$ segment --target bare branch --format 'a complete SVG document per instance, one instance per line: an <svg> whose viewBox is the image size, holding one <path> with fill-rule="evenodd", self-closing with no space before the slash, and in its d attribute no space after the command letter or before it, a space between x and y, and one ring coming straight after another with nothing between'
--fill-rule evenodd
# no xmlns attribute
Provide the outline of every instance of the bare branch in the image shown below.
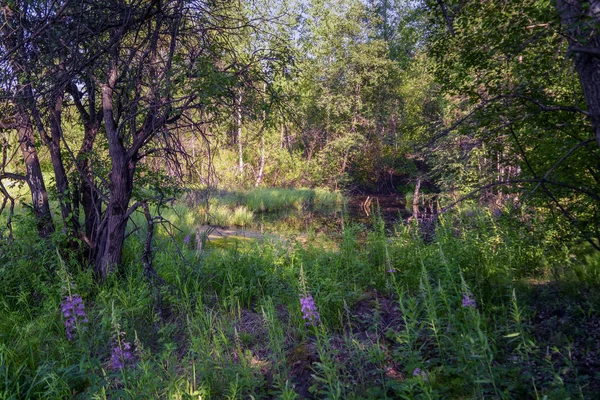
<svg viewBox="0 0 600 400"><path fill-rule="evenodd" d="M590 143L595 142L595 139L588 139L588 140L580 142L567 151L546 173L541 179L539 183L536 186L531 192L533 194L539 187L543 182L547 181L547 179L554 170L559 166L572 154L578 149Z"/></svg>
<svg viewBox="0 0 600 400"><path fill-rule="evenodd" d="M457 205L470 198L482 191L497 186L505 186L524 183L530 184L535 183L547 184L567 188L587 195L596 201L600 201L600 197L591 191L562 182L553 181L538 179L523 180L517 179L515 180L510 180L494 182L477 188L466 195L437 211L434 216L437 216L448 211ZM600 245L593 240L583 229L580 222L563 206L558 201L549 191L547 191L553 201L561 211L566 218L579 230L586 241L597 250L600 251Z"/></svg>
<svg viewBox="0 0 600 400"><path fill-rule="evenodd" d="M571 52L578 53L583 53L595 56L596 57L600 57L600 49L596 48L587 47L581 46L573 45L569 47L569 51Z"/></svg>

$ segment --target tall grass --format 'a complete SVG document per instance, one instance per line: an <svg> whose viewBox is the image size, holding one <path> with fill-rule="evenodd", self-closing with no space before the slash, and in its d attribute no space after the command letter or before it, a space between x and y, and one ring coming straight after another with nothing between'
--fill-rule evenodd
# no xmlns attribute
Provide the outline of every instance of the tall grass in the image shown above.
<svg viewBox="0 0 600 400"><path fill-rule="evenodd" d="M583 358L598 352L580 344L588 332L575 330L575 325L592 326L600 297L592 279L598 266L597 256L587 254L580 259L557 244L542 247L526 226L506 216L498 218L481 209L474 213L461 212L441 218L432 240L423 241L417 226L398 225L391 235L379 217L370 232L360 225L347 224L337 246L324 248L318 241L301 244L272 239L241 243L229 248L210 248L200 254L161 228L155 239L155 267L164 284L148 282L138 256L145 232L134 232L127 241L124 274L97 285L89 272L42 241L23 242L26 232L19 233L15 245L0 256L0 277L5 284L0 289L0 396L4 398L251 398L493 398L591 398L599 387ZM67 282L84 300L90 322L77 333L76 341L67 340L59 309ZM536 301L544 290L559 291L562 303L573 305L571 325L549 332L535 316L534 308L543 313L554 304ZM567 289L526 285L534 277L552 277L558 266L575 264L580 272L567 275L570 283L583 278L578 284L587 286L585 298ZM109 366L116 331L134 347L135 364L116 371ZM322 322L306 326L298 299L307 292L314 298ZM186 220L185 208L172 211Z"/></svg>
<svg viewBox="0 0 600 400"><path fill-rule="evenodd" d="M251 212L276 212L291 209L300 210L308 208L312 208L318 210L335 208L341 206L343 202L343 197L339 191L331 191L319 188L315 189L293 189L271 188L256 188L245 191L223 191L215 193L211 198L210 203L217 205L224 205L232 208L236 206L246 206ZM189 199L195 199L199 197L191 194L186 197ZM192 203L198 204L196 199Z"/></svg>
<svg viewBox="0 0 600 400"><path fill-rule="evenodd" d="M247 205L250 210L258 212L275 212L290 209L295 209L300 210L311 207L318 209L330 209L341 205L342 201L342 195L338 192L332 192L325 189L289 189L267 188L259 188L241 194L242 202Z"/></svg>
<svg viewBox="0 0 600 400"><path fill-rule="evenodd" d="M212 195L207 204L206 200L207 192L202 195L195 193L190 193L184 196L183 203L192 210L197 210L193 213L196 224L208 224L228 227L233 226L239 226L244 227L253 224L255 215L263 213L274 213L288 211L300 212L304 210L328 211L340 208L343 203L343 197L339 191L330 191L326 189L292 189L270 188L257 188L245 191L218 192ZM189 211L181 210L185 206L179 205L180 211L190 216Z"/></svg>
<svg viewBox="0 0 600 400"><path fill-rule="evenodd" d="M232 209L224 205L214 204L210 204L208 210L202 209L199 210L197 223L225 226L241 226L243 227L251 224L254 216L253 212L248 210L247 206L237 206Z"/></svg>

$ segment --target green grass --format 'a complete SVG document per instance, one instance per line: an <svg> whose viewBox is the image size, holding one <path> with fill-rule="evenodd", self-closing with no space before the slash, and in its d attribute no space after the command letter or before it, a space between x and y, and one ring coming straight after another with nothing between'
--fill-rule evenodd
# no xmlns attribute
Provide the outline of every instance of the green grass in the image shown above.
<svg viewBox="0 0 600 400"><path fill-rule="evenodd" d="M331 191L319 188L315 189L254 188L250 190L242 191L218 192L211 197L210 203L217 205L225 205L231 208L238 206L246 206L251 212L277 212L290 209L299 210L310 208L317 210L329 209L340 207L343 202L343 197L339 191ZM187 199L196 199L202 196L197 196L193 194L188 194ZM197 200L193 200L191 204L198 205Z"/></svg>
<svg viewBox="0 0 600 400"><path fill-rule="evenodd" d="M210 204L208 210L200 209L198 214L199 218L197 221L202 224L218 225L227 227L232 226L248 226L253 220L254 213L248 210L245 206L237 206L233 209L225 205Z"/></svg>
<svg viewBox="0 0 600 400"><path fill-rule="evenodd" d="M126 241L125 274L96 285L89 270L82 268L64 252L59 253L49 244L35 239L26 223L15 230L16 242L0 255L0 398L250 398L416 399L513 398L592 398L598 389L598 371L585 362L599 356L594 340L600 302L597 255L579 247L570 248L546 235L545 230L520 223L520 215L496 217L481 208L442 217L434 235L424 242L417 226L396 225L393 235L377 217L370 232L360 225L347 224L343 232L329 234L338 245L325 247L317 240L303 244L273 238L236 242L231 246L209 246L202 252L183 242L183 236L192 229L196 214L189 208L181 206L171 211L184 232L174 232L158 227L154 245L156 270L165 283L159 286L146 280L139 258L145 232L135 232ZM83 297L89 322L81 326L73 341L67 341L59 306L68 288ZM109 366L117 331L134 348L135 364L116 371ZM317 326L305 326L298 298L311 293L323 321ZM463 307L465 293L476 301L476 307Z"/></svg>
<svg viewBox="0 0 600 400"><path fill-rule="evenodd" d="M182 202L176 208L181 213L186 215L186 225L199 224L206 224L227 227L248 227L259 222L257 217L265 213L300 212L304 210L319 211L323 212L340 209L343 204L344 199L339 191L330 191L326 189L291 189L269 188L257 188L245 191L219 192L212 195L208 202L208 209L206 205L206 192L192 192L185 195Z"/></svg>
<svg viewBox="0 0 600 400"><path fill-rule="evenodd" d="M292 189L262 188L245 192L240 194L241 200L250 210L264 212L275 212L290 209L301 210L310 207L321 209L333 208L342 204L342 195L338 192L331 192L324 189Z"/></svg>

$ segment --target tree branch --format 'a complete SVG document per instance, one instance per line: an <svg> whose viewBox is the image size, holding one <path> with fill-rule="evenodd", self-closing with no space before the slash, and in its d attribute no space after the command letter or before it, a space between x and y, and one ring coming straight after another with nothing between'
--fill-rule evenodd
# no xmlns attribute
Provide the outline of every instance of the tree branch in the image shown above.
<svg viewBox="0 0 600 400"><path fill-rule="evenodd" d="M583 53L595 56L596 57L600 57L600 49L596 48L587 47L581 46L576 46L574 45L569 47L569 51L571 52L578 53Z"/></svg>

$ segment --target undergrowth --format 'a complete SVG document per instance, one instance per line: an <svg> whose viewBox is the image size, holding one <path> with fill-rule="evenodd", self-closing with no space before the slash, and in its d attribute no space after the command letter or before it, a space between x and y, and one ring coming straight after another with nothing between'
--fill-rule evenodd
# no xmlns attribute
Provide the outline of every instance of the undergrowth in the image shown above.
<svg viewBox="0 0 600 400"><path fill-rule="evenodd" d="M572 250L557 241L546 240L514 214L495 215L481 208L440 217L434 232L423 232L424 226L397 224L392 231L376 216L372 228L346 223L342 232L332 234L336 246L322 246L315 240L302 243L268 236L259 241L233 241L226 246L197 246L181 232L159 229L154 242L154 266L161 281L147 279L139 259L145 238L143 230L136 231L127 238L123 272L97 284L88 268L80 265L76 256L50 242L34 239L34 226L20 223L12 246L2 245L0 263L0 399L35 398L166 398L173 399L270 398L392 399L437 398L591 398L599 388L598 349L598 257L592 253ZM64 303L76 295L83 299L85 318L79 318L70 341L65 330ZM180 209L180 224L196 223Z"/></svg>
<svg viewBox="0 0 600 400"><path fill-rule="evenodd" d="M319 188L310 189L255 188L250 190L240 191L220 191L213 193L203 190L189 192L183 197L183 202L189 210L196 210L196 221L203 224L226 226L247 226L251 224L258 213L275 213L289 211L299 211L308 210L325 211L339 209L343 204L344 199L339 191L331 191Z"/></svg>

